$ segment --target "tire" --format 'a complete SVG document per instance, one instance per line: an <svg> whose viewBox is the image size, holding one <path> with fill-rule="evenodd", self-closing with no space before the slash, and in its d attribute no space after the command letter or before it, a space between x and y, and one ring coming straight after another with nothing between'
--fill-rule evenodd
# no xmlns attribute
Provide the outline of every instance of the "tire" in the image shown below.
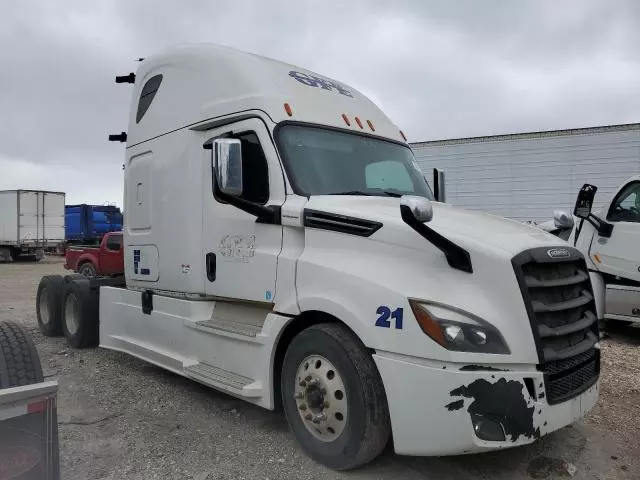
<svg viewBox="0 0 640 480"><path fill-rule="evenodd" d="M99 311L98 292L91 292L89 279L75 279L67 282L64 298L62 305L62 327L64 335L70 345L75 348L97 347L99 334L99 325L98 321Z"/></svg>
<svg viewBox="0 0 640 480"><path fill-rule="evenodd" d="M50 337L58 336L62 335L62 302L66 287L66 283L63 277L59 275L49 275L42 278L38 286L36 300L36 315L39 328L43 335Z"/></svg>
<svg viewBox="0 0 640 480"><path fill-rule="evenodd" d="M3 262L7 262L12 261L12 253L11 249L7 248L1 248L0 246L0 261Z"/></svg>
<svg viewBox="0 0 640 480"><path fill-rule="evenodd" d="M30 336L23 328L16 324L11 322L0 322L0 389L28 385L38 383L43 381L43 375L40 360L36 349Z"/></svg>
<svg viewBox="0 0 640 480"><path fill-rule="evenodd" d="M379 374L371 356L355 336L344 326L337 324L319 324L302 331L293 339L286 352L283 364L281 379L282 402L287 420L302 449L314 460L335 470L346 470L362 466L377 457L389 442L391 427L385 391ZM317 424L313 423L318 415L326 417Z"/></svg>
<svg viewBox="0 0 640 480"><path fill-rule="evenodd" d="M78 273L85 277L90 278L97 276L97 270L95 266L89 261L80 265L78 269Z"/></svg>

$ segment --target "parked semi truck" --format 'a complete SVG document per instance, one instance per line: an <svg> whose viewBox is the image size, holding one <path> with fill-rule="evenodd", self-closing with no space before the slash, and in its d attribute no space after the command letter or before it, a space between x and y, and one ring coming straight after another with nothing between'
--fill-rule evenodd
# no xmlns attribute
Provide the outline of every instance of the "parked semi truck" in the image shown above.
<svg viewBox="0 0 640 480"><path fill-rule="evenodd" d="M640 174L629 178L616 189L613 194L604 200L602 206L592 212L594 200L598 187L590 184L585 184L579 192L572 216L565 212L560 211L555 214L553 232L580 250L586 258L593 287L599 319L640 323Z"/></svg>
<svg viewBox="0 0 640 480"><path fill-rule="evenodd" d="M583 254L554 236L518 222L465 210L436 201L401 131L374 103L350 86L295 66L228 48L205 44L174 47L142 61L136 72L115 79L134 84L128 131L109 138L126 142L124 185L124 278L44 277L39 288L60 305L37 319L48 336L63 333L73 347L98 346L124 352L267 409L282 408L299 444L313 459L335 469L352 469L377 457L392 436L395 452L407 455L446 455L488 451L527 444L582 417L598 400L600 360L595 304Z"/></svg>
<svg viewBox="0 0 640 480"><path fill-rule="evenodd" d="M55 249L64 242L65 234L64 213L65 193L34 190L6 190L0 192L0 261L15 260L30 260L34 261L42 259L46 249Z"/></svg>
<svg viewBox="0 0 640 480"><path fill-rule="evenodd" d="M65 206L65 236L67 244L99 244L106 233L122 230L122 212L117 206L109 205L99 205L80 204Z"/></svg>

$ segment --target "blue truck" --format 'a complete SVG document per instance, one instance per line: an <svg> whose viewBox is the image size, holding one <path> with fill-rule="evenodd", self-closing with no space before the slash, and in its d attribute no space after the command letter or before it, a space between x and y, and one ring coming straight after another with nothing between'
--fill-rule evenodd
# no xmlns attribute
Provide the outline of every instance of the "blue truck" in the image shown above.
<svg viewBox="0 0 640 480"><path fill-rule="evenodd" d="M65 205L65 239L67 244L99 244L103 236L109 232L122 230L123 216L119 207L110 205L101 205L79 204L77 205Z"/></svg>

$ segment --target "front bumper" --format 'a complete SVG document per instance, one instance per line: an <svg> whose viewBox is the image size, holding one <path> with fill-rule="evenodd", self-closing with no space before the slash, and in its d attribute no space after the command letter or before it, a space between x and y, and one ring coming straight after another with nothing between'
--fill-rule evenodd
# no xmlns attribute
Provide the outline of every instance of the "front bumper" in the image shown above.
<svg viewBox="0 0 640 480"><path fill-rule="evenodd" d="M584 416L597 402L599 386L598 381L579 395L556 405L549 405L546 400L543 374L535 370L482 370L478 367L468 366L466 370L461 370L462 365L449 363L437 363L379 352L373 355L385 388L389 407L395 451L399 454L433 456L462 454L502 449L531 443L540 437L570 424ZM472 418L500 419L505 436L503 441L484 441L476 435Z"/></svg>

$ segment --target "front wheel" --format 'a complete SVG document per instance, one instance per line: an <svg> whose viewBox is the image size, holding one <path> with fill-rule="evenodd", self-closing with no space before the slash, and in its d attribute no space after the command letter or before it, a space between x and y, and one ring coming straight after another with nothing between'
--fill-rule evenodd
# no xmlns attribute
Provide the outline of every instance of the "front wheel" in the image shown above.
<svg viewBox="0 0 640 480"><path fill-rule="evenodd" d="M300 445L314 460L336 470L347 470L366 464L380 454L388 442L391 428L386 397L381 379L371 356L353 334L340 324L319 324L304 330L294 338L288 348L284 361L281 380L282 401L287 419Z"/></svg>

